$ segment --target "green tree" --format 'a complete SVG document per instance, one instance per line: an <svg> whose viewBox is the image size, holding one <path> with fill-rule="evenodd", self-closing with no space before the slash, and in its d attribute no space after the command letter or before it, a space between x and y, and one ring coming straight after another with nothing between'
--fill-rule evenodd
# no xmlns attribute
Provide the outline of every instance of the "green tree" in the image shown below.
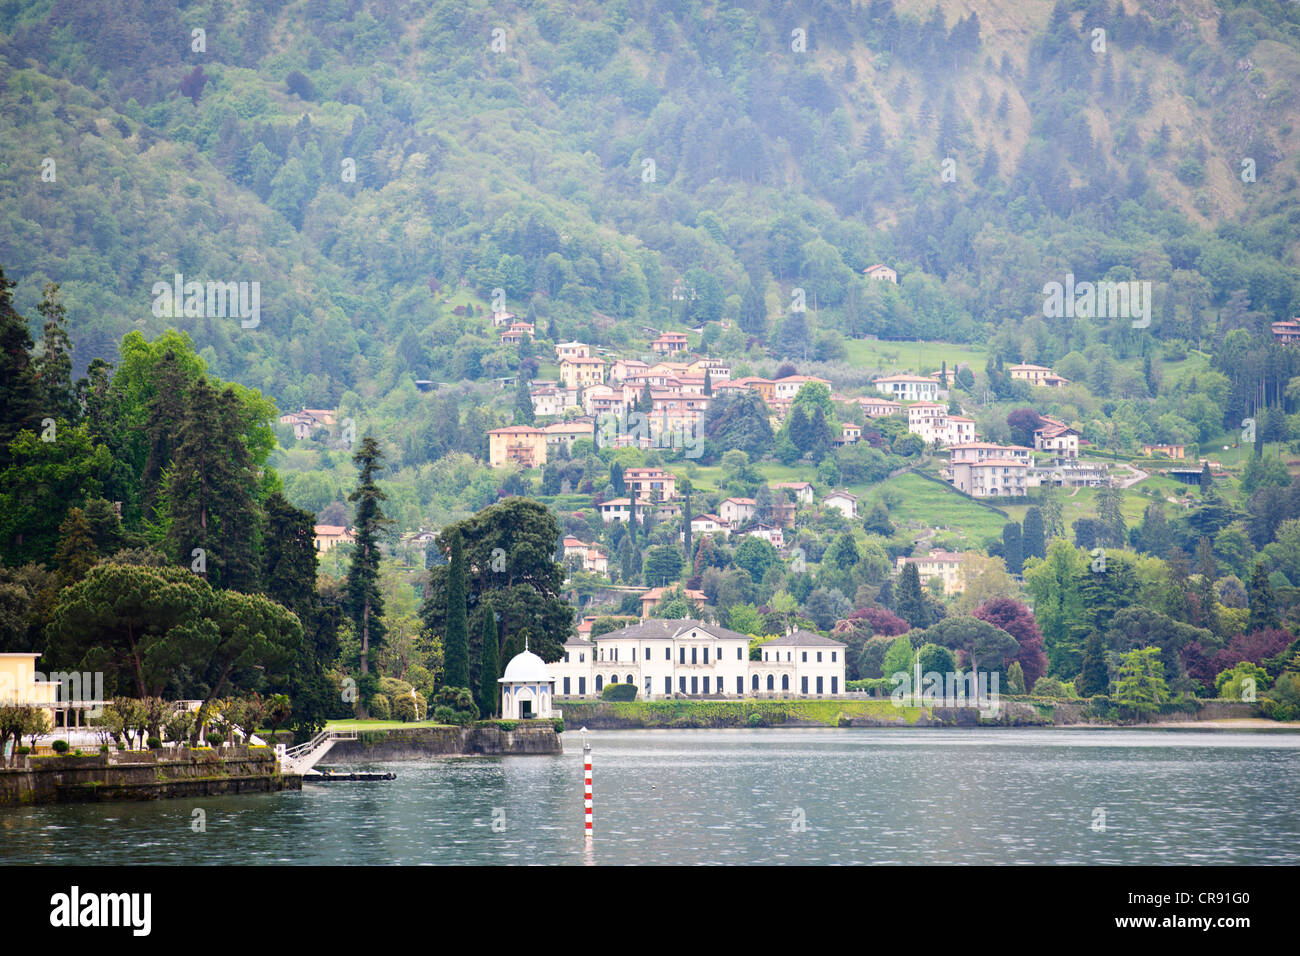
<svg viewBox="0 0 1300 956"><path fill-rule="evenodd" d="M1163 676L1164 670L1159 646L1140 649L1136 649L1122 655L1116 675L1114 696L1118 706L1140 717L1157 712L1169 698L1168 688Z"/></svg>
<svg viewBox="0 0 1300 956"><path fill-rule="evenodd" d="M0 475L11 465L10 442L24 429L40 430L41 419L47 416L43 409L42 393L31 358L33 344L26 320L14 310L12 299L13 282L7 279L0 265ZM0 488L11 488L10 484L2 483Z"/></svg>
<svg viewBox="0 0 1300 956"><path fill-rule="evenodd" d="M489 603L484 606L480 672L480 699L478 703L480 714L487 718L494 717L499 711L499 681L500 673L498 639L495 616Z"/></svg>
<svg viewBox="0 0 1300 956"><path fill-rule="evenodd" d="M346 612L361 640L360 672L363 677L369 673L369 657L371 650L382 646L386 629L382 619L384 604L379 585L379 568L381 556L379 536L391 522L383 513L382 504L388 497L378 486L377 477L384 455L376 439L366 434L352 459L359 468L358 484L348 497L348 501L354 503L354 528L355 540L346 583Z"/></svg>
<svg viewBox="0 0 1300 956"><path fill-rule="evenodd" d="M884 656L881 666L881 670L886 679L892 680L895 674L901 672L908 675L908 684L902 685L910 689L914 666L915 649L908 635L899 635L890 645Z"/></svg>
<svg viewBox="0 0 1300 956"><path fill-rule="evenodd" d="M931 611L923 593L916 562L906 562L898 579L897 590L894 600L894 611L912 627L926 628L932 622Z"/></svg>
<svg viewBox="0 0 1300 956"><path fill-rule="evenodd" d="M446 627L444 636L445 660L443 684L450 687L468 687L470 683L466 604L466 572L462 541L457 533L450 536L450 558L446 589Z"/></svg>
<svg viewBox="0 0 1300 956"><path fill-rule="evenodd" d="M1263 562L1256 562L1253 567L1248 587L1248 597L1249 617L1247 633L1278 627L1278 616L1276 606L1276 599Z"/></svg>
<svg viewBox="0 0 1300 956"><path fill-rule="evenodd" d="M1083 697L1090 697L1107 693L1110 681L1105 652L1105 645L1101 632L1092 630L1085 643L1080 674L1076 682L1076 692Z"/></svg>
<svg viewBox="0 0 1300 956"><path fill-rule="evenodd" d="M131 691L139 698L161 696L168 685L184 668L205 660L203 653L216 633L210 619L213 614L213 593L205 581L187 570L171 566L154 567L120 564L101 564L91 569L83 580L62 590L53 609L47 656L59 668L105 672L105 689L111 694Z"/></svg>
<svg viewBox="0 0 1300 956"><path fill-rule="evenodd" d="M186 413L180 424L174 453L166 480L167 543L174 559L197 572L216 587L252 591L257 579L255 536L259 522L255 498L257 481L251 456L241 436L239 400L231 388L218 392L202 378L190 389Z"/></svg>
<svg viewBox="0 0 1300 956"><path fill-rule="evenodd" d="M1027 559L1031 557L1044 558L1046 554L1046 541L1044 524L1041 509L1036 506L1032 506L1027 509L1022 527L1022 558Z"/></svg>

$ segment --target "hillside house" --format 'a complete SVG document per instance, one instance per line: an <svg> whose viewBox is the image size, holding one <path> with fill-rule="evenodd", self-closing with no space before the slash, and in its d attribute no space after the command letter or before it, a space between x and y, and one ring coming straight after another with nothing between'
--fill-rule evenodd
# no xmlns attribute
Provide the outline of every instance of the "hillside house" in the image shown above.
<svg viewBox="0 0 1300 956"><path fill-rule="evenodd" d="M650 344L651 350L665 355L683 353L688 352L688 343L687 334L680 332L663 332Z"/></svg>
<svg viewBox="0 0 1300 956"><path fill-rule="evenodd" d="M567 358L592 358L591 345L577 341L563 342L555 345L557 361L562 361Z"/></svg>
<svg viewBox="0 0 1300 956"><path fill-rule="evenodd" d="M722 502L719 507L719 516L733 529L745 524L754 518L757 508L755 499L736 497L729 497Z"/></svg>
<svg viewBox="0 0 1300 956"><path fill-rule="evenodd" d="M1026 461L1010 458L989 457L980 460L955 462L950 465L953 486L973 497L1019 497L1027 494L1029 465Z"/></svg>
<svg viewBox="0 0 1300 956"><path fill-rule="evenodd" d="M1041 387L1058 388L1069 384L1069 380L1056 374L1051 368L1033 364L1019 364L1012 366L1008 369L1010 376L1013 380L1026 382L1032 386Z"/></svg>
<svg viewBox="0 0 1300 956"><path fill-rule="evenodd" d="M579 389L604 383L604 362L601 358L587 357L574 357L561 360L560 365L561 379L566 387Z"/></svg>
<svg viewBox="0 0 1300 956"><path fill-rule="evenodd" d="M931 549L925 557L897 557L895 573L899 575L907 564L916 565L920 579L924 584L936 578L941 581L944 595L953 595L963 593L965 586L965 575L963 569L963 563L968 554L951 552L940 549Z"/></svg>
<svg viewBox="0 0 1300 956"><path fill-rule="evenodd" d="M811 505L816 497L812 483L805 481L792 481L790 482L776 482L770 486L773 492L791 491L797 503L805 505Z"/></svg>
<svg viewBox="0 0 1300 956"><path fill-rule="evenodd" d="M865 275L870 279L897 284L897 272L893 269L881 263L877 263L870 266L863 270Z"/></svg>
<svg viewBox="0 0 1300 956"><path fill-rule="evenodd" d="M540 467L547 462L547 434L544 429L531 426L516 425L489 431L489 463L492 468L502 467L510 463L516 463L527 468Z"/></svg>
<svg viewBox="0 0 1300 956"><path fill-rule="evenodd" d="M872 386L895 400L913 402L922 401L933 402L939 398L940 384L937 378L900 373L872 379Z"/></svg>
<svg viewBox="0 0 1300 956"><path fill-rule="evenodd" d="M845 491L834 491L821 499L823 507L832 508L840 511L847 519L857 519L857 496Z"/></svg>
<svg viewBox="0 0 1300 956"><path fill-rule="evenodd" d="M502 333L500 339L502 344L509 344L518 345L523 339L526 335L530 338L535 337L535 326L531 323L520 321L516 321L511 324L506 332Z"/></svg>
<svg viewBox="0 0 1300 956"><path fill-rule="evenodd" d="M355 534L344 526L338 526L318 524L314 526L314 541L316 550L322 554L326 553L339 544L346 543L350 544L355 543Z"/></svg>

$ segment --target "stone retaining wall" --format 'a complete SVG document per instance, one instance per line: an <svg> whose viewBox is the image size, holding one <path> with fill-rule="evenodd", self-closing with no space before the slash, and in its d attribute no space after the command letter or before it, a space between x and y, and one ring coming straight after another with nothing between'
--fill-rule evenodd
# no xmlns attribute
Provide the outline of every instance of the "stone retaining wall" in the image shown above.
<svg viewBox="0 0 1300 956"><path fill-rule="evenodd" d="M129 751L79 756L18 757L15 766L0 768L0 805L115 800L140 800L300 789L301 777L278 774L274 752L269 748L227 747L220 750L191 750Z"/></svg>

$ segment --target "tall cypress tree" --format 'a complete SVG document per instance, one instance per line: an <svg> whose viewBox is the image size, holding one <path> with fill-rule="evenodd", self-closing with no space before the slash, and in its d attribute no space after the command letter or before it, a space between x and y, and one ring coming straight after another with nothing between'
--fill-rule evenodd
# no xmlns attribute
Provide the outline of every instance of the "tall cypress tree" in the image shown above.
<svg viewBox="0 0 1300 956"><path fill-rule="evenodd" d="M930 614L921 585L918 568L915 562L906 562L900 576L894 611L913 627L926 628L930 623Z"/></svg>
<svg viewBox="0 0 1300 956"><path fill-rule="evenodd" d="M1022 527L1015 520L1005 524L1002 532L1003 544L1003 554L1008 572L1014 575L1022 574L1023 567Z"/></svg>
<svg viewBox="0 0 1300 956"><path fill-rule="evenodd" d="M500 669L498 657L498 637L495 618L491 605L487 604L484 609L481 662L480 668L481 680L479 707L481 716L488 718L494 717L498 712L498 698Z"/></svg>
<svg viewBox="0 0 1300 956"><path fill-rule="evenodd" d="M1031 557L1046 558L1046 541L1042 513L1036 505L1027 509L1022 528L1022 561Z"/></svg>
<svg viewBox="0 0 1300 956"><path fill-rule="evenodd" d="M468 688L470 680L468 653L468 632L466 608L466 572L462 541L458 533L453 533L449 544L450 560L446 591L447 609L444 639L445 667L442 684L449 687Z"/></svg>
<svg viewBox="0 0 1300 956"><path fill-rule="evenodd" d="M382 645L386 630L382 621L383 599L379 587L379 569L381 554L378 538L383 529L392 522L383 514L381 503L386 500L386 495L377 485L376 477L384 455L374 436L366 434L352 460L359 466L358 485L348 497L348 501L357 503L354 514L355 545L346 582L346 611L361 639L361 672L362 676L369 674L369 654L372 646L376 648Z"/></svg>

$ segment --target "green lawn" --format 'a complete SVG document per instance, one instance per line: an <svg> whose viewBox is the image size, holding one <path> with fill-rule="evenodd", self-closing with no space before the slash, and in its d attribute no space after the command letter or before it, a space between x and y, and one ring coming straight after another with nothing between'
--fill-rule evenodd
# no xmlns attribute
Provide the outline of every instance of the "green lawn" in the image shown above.
<svg viewBox="0 0 1300 956"><path fill-rule="evenodd" d="M406 722L393 720L373 720L340 719L327 721L325 729L332 731L376 731L450 726L433 721Z"/></svg>
<svg viewBox="0 0 1300 956"><path fill-rule="evenodd" d="M940 342L860 340L854 339L845 342L848 363L867 368L896 369L918 372L923 369L938 370L945 360L950 369L960 364L970 364L975 370L982 371L987 360L987 352L983 347Z"/></svg>
<svg viewBox="0 0 1300 956"><path fill-rule="evenodd" d="M890 518L897 527L911 523L940 528L943 538L958 538L968 548L980 547L987 539L998 538L1007 519L993 511L949 489L910 472L876 485L850 489L866 500L859 502L859 513L864 514L888 491L899 499L890 509Z"/></svg>

